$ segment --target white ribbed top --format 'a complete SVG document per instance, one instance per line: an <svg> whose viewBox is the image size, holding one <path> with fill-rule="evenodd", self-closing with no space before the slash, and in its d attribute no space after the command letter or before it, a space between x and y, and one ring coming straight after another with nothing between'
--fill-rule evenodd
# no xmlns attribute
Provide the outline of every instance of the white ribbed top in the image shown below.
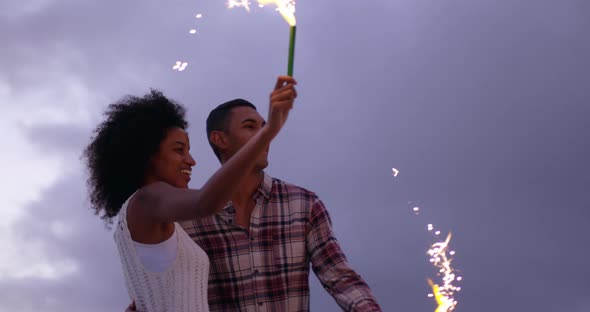
<svg viewBox="0 0 590 312"><path fill-rule="evenodd" d="M114 233L114 238L117 245L122 265L126 285L131 299L135 301L138 312L205 312L209 311L207 296L209 261L206 254L188 235L179 224L174 223L178 245L176 257L171 266L162 272L152 272L145 268L135 249L127 224L126 211L129 200L133 195L122 205L118 218L118 223Z"/></svg>
<svg viewBox="0 0 590 312"><path fill-rule="evenodd" d="M176 258L178 247L177 231L173 231L173 233L169 238L162 242L155 244L145 244L132 241L136 252L145 269L152 272L164 272L171 266Z"/></svg>

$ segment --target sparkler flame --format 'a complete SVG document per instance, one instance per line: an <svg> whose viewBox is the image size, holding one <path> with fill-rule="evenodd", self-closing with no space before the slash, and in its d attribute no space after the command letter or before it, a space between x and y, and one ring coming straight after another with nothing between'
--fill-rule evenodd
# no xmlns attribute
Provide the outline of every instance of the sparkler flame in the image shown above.
<svg viewBox="0 0 590 312"><path fill-rule="evenodd" d="M258 1L260 9L266 5L276 5L276 10L282 15L285 20L290 26L296 26L295 9L295 0L257 0ZM250 11L250 7L251 3L247 0L228 0L227 6L230 9L237 7L242 7L248 11Z"/></svg>
<svg viewBox="0 0 590 312"><path fill-rule="evenodd" d="M295 0L258 0L258 3L261 5L275 4L277 7L277 11L282 15L285 20L290 26L296 26L295 9Z"/></svg>
<svg viewBox="0 0 590 312"><path fill-rule="evenodd" d="M455 278L454 270L451 266L452 259L449 259L446 254L452 236L450 232L445 240L446 241L440 241L433 244L427 253L430 257L430 261L435 267L439 269L437 275L442 276L442 286L437 285L430 279L427 280L432 289L434 297L438 305L438 306L435 312L447 312L454 311L457 302L453 297L455 291L460 291L460 287L457 287L452 284L455 280L461 280L461 277ZM432 230L432 226L430 223L428 229ZM454 250L450 253L454 254Z"/></svg>

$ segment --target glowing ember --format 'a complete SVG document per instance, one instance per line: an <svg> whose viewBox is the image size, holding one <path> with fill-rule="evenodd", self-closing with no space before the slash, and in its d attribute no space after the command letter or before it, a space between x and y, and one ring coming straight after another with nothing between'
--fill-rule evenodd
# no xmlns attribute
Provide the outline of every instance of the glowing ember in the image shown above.
<svg viewBox="0 0 590 312"><path fill-rule="evenodd" d="M397 177L398 173L399 175L399 170L395 168L392 168L393 176L396 177Z"/></svg>
<svg viewBox="0 0 590 312"><path fill-rule="evenodd" d="M196 34L197 30L196 29L192 29L188 32L191 34Z"/></svg>
<svg viewBox="0 0 590 312"><path fill-rule="evenodd" d="M184 71L188 65L188 63L186 62L177 61L175 65L174 65L172 69L174 70L178 70L180 73L180 71Z"/></svg>
<svg viewBox="0 0 590 312"><path fill-rule="evenodd" d="M455 280L460 281L461 277L455 278L454 270L451 266L452 259L449 259L446 254L451 238L451 233L449 233L444 241L440 241L433 244L427 253L431 257L430 261L438 270L438 276L442 276L442 286L437 285L430 279L427 280L432 289L434 297L438 305L438 306L435 312L449 312L455 309L457 302L453 297L456 291L460 291L460 287L453 286Z"/></svg>
<svg viewBox="0 0 590 312"><path fill-rule="evenodd" d="M200 14L196 14L195 18L199 19L203 17L203 15L199 13Z"/></svg>

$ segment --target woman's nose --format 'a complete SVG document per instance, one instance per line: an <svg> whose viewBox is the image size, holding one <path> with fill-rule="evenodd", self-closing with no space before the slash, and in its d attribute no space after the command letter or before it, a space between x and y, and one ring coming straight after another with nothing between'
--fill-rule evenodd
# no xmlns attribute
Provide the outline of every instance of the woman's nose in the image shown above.
<svg viewBox="0 0 590 312"><path fill-rule="evenodd" d="M190 153L189 152L187 161L191 166L195 166L196 164L196 162Z"/></svg>

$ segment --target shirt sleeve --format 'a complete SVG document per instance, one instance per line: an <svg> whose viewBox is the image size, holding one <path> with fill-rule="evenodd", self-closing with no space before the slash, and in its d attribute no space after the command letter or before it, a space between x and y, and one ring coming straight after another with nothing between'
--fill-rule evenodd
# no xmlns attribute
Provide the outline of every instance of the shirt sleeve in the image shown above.
<svg viewBox="0 0 590 312"><path fill-rule="evenodd" d="M312 269L323 286L344 311L382 311L379 306L369 287L363 279L354 271L349 266L346 258L342 250L333 233L331 219L322 201L315 196L312 205L310 220L310 229L307 235L306 243L307 251L311 259Z"/></svg>

